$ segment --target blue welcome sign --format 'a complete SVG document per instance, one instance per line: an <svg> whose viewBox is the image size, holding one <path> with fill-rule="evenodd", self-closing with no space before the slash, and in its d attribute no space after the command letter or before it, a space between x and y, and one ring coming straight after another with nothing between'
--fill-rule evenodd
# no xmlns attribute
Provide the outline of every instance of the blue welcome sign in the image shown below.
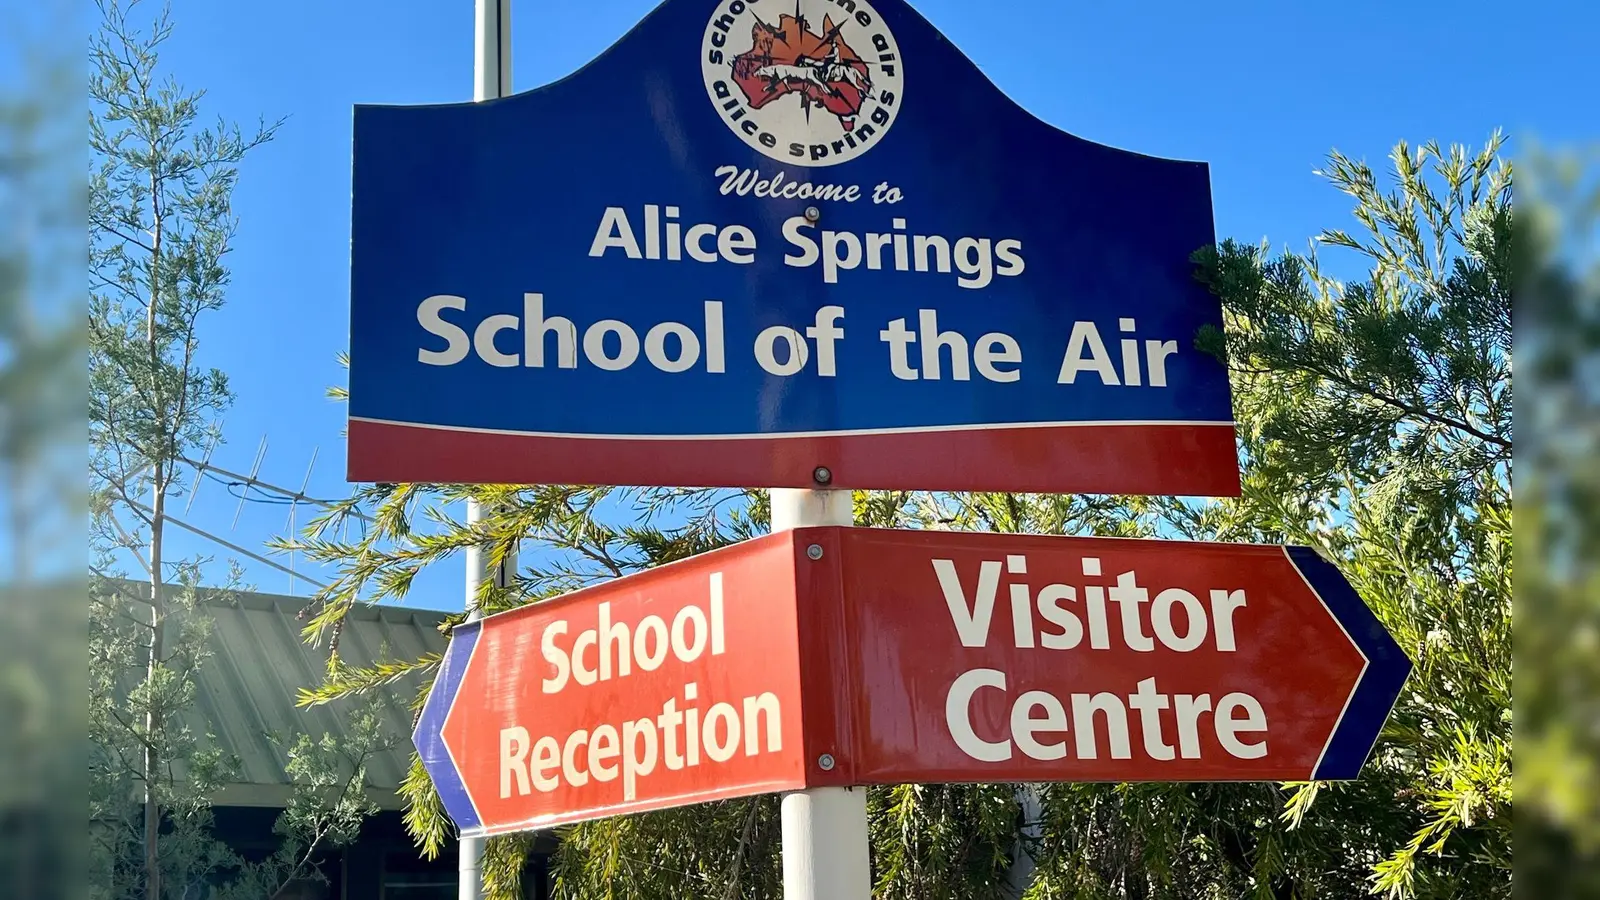
<svg viewBox="0 0 1600 900"><path fill-rule="evenodd" d="M1240 489L1226 368L1193 346L1202 325L1221 325L1220 306L1194 278L1190 254L1214 241L1207 166L1140 155L1070 136L1020 109L903 0L668 0L591 64L557 83L497 101L436 106L358 106L354 126L349 472L351 480L712 486L784 486L1232 495Z"/></svg>

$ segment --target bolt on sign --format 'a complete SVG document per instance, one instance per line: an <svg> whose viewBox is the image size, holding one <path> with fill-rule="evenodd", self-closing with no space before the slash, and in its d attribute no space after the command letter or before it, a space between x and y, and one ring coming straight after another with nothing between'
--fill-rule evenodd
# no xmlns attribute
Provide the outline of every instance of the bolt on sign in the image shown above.
<svg viewBox="0 0 1600 900"><path fill-rule="evenodd" d="M1340 780L1356 778L1409 672L1410 663L1336 569L1305 547L830 528L783 532L458 627L417 727L416 743L449 813L466 834L492 834L731 797L820 786L915 782Z"/></svg>
<svg viewBox="0 0 1600 900"><path fill-rule="evenodd" d="M358 481L811 487L820 466L843 488L1238 495L1235 437L1226 367L1196 347L1197 333L1222 322L1219 302L1196 280L1190 255L1214 241L1208 166L1110 148L1060 131L1019 108L903 0L668 0L596 60L560 82L495 101L421 106L357 106L354 117L348 477Z"/></svg>

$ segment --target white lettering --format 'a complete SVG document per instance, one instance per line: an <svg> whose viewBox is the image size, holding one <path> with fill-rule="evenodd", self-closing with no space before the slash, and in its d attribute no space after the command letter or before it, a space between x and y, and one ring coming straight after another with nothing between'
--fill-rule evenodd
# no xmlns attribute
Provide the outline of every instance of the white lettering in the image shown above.
<svg viewBox="0 0 1600 900"><path fill-rule="evenodd" d="M785 264L794 267L805 267L814 264L819 257L818 245L809 237L801 233L801 229L815 227L803 216L795 216L785 220L782 226L782 233L785 239L801 250L800 255L786 254L784 258Z"/></svg>
<svg viewBox="0 0 1600 900"><path fill-rule="evenodd" d="M568 624L565 620L557 620L546 627L541 638L541 652L546 661L555 667L556 677L542 679L542 693L549 694L557 693L565 687L569 677L569 664L567 654L554 643L557 637L567 634Z"/></svg>
<svg viewBox="0 0 1600 900"><path fill-rule="evenodd" d="M702 654L708 641L708 629L705 614L698 606L689 605L682 608L675 617L671 629L671 644L675 656L682 662L692 662ZM693 636L692 641L687 635L691 625Z"/></svg>
<svg viewBox="0 0 1600 900"><path fill-rule="evenodd" d="M474 332L474 347L479 357L493 367L515 367L521 363L518 354L504 354L495 347L495 337L500 331L517 329L519 322L518 317L508 314L490 315L480 322Z"/></svg>
<svg viewBox="0 0 1600 900"><path fill-rule="evenodd" d="M620 754L619 737L616 727L608 723L595 728L590 736L588 757L590 774L599 782L610 782L618 776L618 766L614 763L606 765L607 761L617 758Z"/></svg>
<svg viewBox="0 0 1600 900"><path fill-rule="evenodd" d="M644 343L645 356L657 368L665 372L674 373L685 371L694 366L700 356L700 343L693 330L683 324L675 322L663 322L651 328L647 333ZM669 335L676 338L678 346L676 356L669 355L666 348L666 339Z"/></svg>
<svg viewBox="0 0 1600 900"><path fill-rule="evenodd" d="M511 796L511 783L515 780L519 796L529 794L528 772L525 763L530 747L530 741L528 731L519 725L500 730L500 797L504 799Z"/></svg>
<svg viewBox="0 0 1600 900"><path fill-rule="evenodd" d="M1166 648L1181 652L1189 652L1200 646L1207 636L1208 626L1204 608L1193 594L1180 588L1169 588L1156 595L1152 608L1152 626L1157 637ZM1172 620L1173 608L1181 605L1185 613L1186 631L1181 637L1177 634Z"/></svg>
<svg viewBox="0 0 1600 900"><path fill-rule="evenodd" d="M1111 386L1119 385L1118 375L1094 323L1090 321L1079 321L1074 324L1058 377L1058 383L1069 384L1075 383L1078 373L1084 371L1091 371L1099 376L1103 384ZM1085 349L1089 355L1084 357Z"/></svg>
<svg viewBox="0 0 1600 900"><path fill-rule="evenodd" d="M629 259L640 259L643 255L635 238L625 211L619 207L606 207L589 252L590 257L601 257L609 248L621 248Z"/></svg>
<svg viewBox="0 0 1600 900"><path fill-rule="evenodd" d="M948 693L945 708L946 724L958 747L970 757L984 762L1001 762L1011 758L1011 741L990 742L978 737L972 727L970 716L970 706L973 694L980 688L989 687L1004 690L1006 686L1005 674L997 670L980 668L965 672L955 680Z"/></svg>
<svg viewBox="0 0 1600 900"><path fill-rule="evenodd" d="M963 647L982 647L986 645L1001 569L1000 561L982 561L974 598L969 604L952 560L934 559L932 564L953 623Z"/></svg>
<svg viewBox="0 0 1600 900"><path fill-rule="evenodd" d="M844 329L837 326L837 322L844 315L844 307L835 305L820 307L816 315L815 324L806 329L806 336L816 342L816 348L818 375L832 377L836 375L835 342L845 337Z"/></svg>
<svg viewBox="0 0 1600 900"><path fill-rule="evenodd" d="M560 316L545 318L543 308L543 295L539 293L524 293L524 318L525 324L524 347L524 365L530 367L543 367L545 363L545 337L553 333L556 337L558 368L575 369L577 365L577 328L571 320Z"/></svg>
<svg viewBox="0 0 1600 900"><path fill-rule="evenodd" d="M787 326L775 325L763 330L757 337L754 348L756 359L763 369L773 375L790 376L799 372L805 367L808 357L808 345L803 335L795 329ZM783 362L778 362L775 347L780 340L787 344L787 356Z"/></svg>
<svg viewBox="0 0 1600 900"><path fill-rule="evenodd" d="M733 706L723 701L712 705L706 714L702 728L702 737L707 757L714 762L726 762L736 754L740 745L740 722L738 710Z"/></svg>
<svg viewBox="0 0 1600 900"><path fill-rule="evenodd" d="M465 359L471 346L465 331L459 327L444 320L440 314L443 309L466 310L466 299L451 295L435 295L424 300L418 307L417 318L420 325L430 333L446 339L447 345L445 350L437 351L418 348L418 361L425 364L439 366L453 365Z"/></svg>
<svg viewBox="0 0 1600 900"><path fill-rule="evenodd" d="M630 802L637 796L637 778L647 776L654 771L657 759L657 736L653 721L649 717L634 721L624 722L622 731L623 757L623 799Z"/></svg>
<svg viewBox="0 0 1600 900"><path fill-rule="evenodd" d="M1267 746L1265 737L1254 743L1245 743L1237 738L1240 733L1258 733L1267 731L1265 712L1257 699L1248 694L1235 692L1223 696L1218 703L1214 715L1219 743L1232 756L1243 759L1256 759L1267 755ZM1239 709L1245 713L1242 719L1235 715Z"/></svg>
<svg viewBox="0 0 1600 900"><path fill-rule="evenodd" d="M1041 743L1036 736L1039 732L1064 732L1068 730L1066 710L1054 695L1039 691L1028 691L1019 696L1012 709L1010 721L1012 735L1017 747L1027 756L1041 760L1063 759L1067 754L1067 747L1064 740L1048 743ZM1034 718L1031 713L1036 707L1044 711L1044 718Z"/></svg>
<svg viewBox="0 0 1600 900"><path fill-rule="evenodd" d="M1228 591L1218 590L1211 590L1209 596L1217 650L1228 652L1236 651L1233 618L1234 613L1247 604L1245 592L1241 590Z"/></svg>
<svg viewBox="0 0 1600 900"><path fill-rule="evenodd" d="M1022 357L1020 344L1010 335L992 331L980 337L974 347L973 364L980 374L989 381L1000 383L1011 383L1020 380L1020 372L1016 369L1003 370L998 368L998 364L1020 364Z"/></svg>
<svg viewBox="0 0 1600 900"><path fill-rule="evenodd" d="M583 341L585 356L596 367L609 371L619 371L630 367L638 356L640 343L637 335L631 327L619 320L605 319L595 323L586 330ZM605 339L608 334L615 334L618 339L618 352L614 357L606 352Z"/></svg>

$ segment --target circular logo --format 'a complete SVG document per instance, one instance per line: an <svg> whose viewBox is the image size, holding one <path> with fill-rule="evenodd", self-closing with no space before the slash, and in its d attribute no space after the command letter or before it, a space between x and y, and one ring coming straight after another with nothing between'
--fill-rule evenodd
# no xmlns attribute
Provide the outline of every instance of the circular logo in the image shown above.
<svg viewBox="0 0 1600 900"><path fill-rule="evenodd" d="M867 0L719 0L706 27L702 50L702 71L709 97L727 126L751 147L778 161L806 166L829 166L856 158L881 141L893 123L903 99L903 69L894 36Z"/></svg>

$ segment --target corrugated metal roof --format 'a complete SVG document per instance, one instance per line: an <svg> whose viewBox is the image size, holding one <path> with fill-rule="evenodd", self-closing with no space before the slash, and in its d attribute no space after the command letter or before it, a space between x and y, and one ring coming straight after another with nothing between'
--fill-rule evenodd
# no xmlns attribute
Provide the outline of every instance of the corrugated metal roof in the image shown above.
<svg viewBox="0 0 1600 900"><path fill-rule="evenodd" d="M308 646L299 639L303 623L295 617L307 605L307 598L248 592L204 594L204 606L214 621L210 642L212 653L200 672L191 730L198 735L213 733L221 747L239 760L238 779L213 800L220 805L279 806L288 798L292 785L284 770L288 751L298 734L348 736L345 716L353 705L353 700L307 708L295 705L299 690L321 684L328 650ZM341 658L352 665L367 665L381 658L408 660L429 652L443 651L446 638L437 630L446 613L393 606L362 604L349 611L339 644ZM380 689L386 729L394 739L394 747L368 762L367 781L373 800L387 809L402 806L395 792L406 771L412 754L410 705L422 683L412 675Z"/></svg>

